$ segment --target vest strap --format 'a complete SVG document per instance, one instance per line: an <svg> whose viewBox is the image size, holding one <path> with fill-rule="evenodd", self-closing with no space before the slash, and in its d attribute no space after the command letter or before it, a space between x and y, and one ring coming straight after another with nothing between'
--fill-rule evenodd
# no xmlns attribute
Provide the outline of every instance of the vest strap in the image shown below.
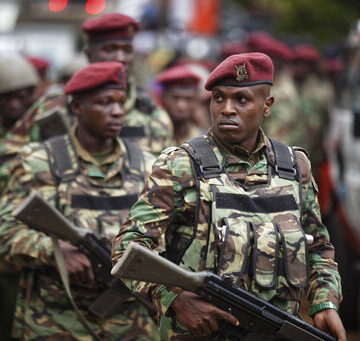
<svg viewBox="0 0 360 341"><path fill-rule="evenodd" d="M55 178L60 179L63 181L72 181L75 177L79 170L77 162L76 163L76 167L74 167L71 157L69 153L67 144L70 143L68 135L59 135L61 136L56 136L49 139L45 142L49 155L51 155L50 160L50 165L51 171Z"/></svg>
<svg viewBox="0 0 360 341"><path fill-rule="evenodd" d="M145 133L144 127L140 126L124 126L121 131L119 136L122 138L141 138L146 136Z"/></svg>
<svg viewBox="0 0 360 341"><path fill-rule="evenodd" d="M296 180L295 178L297 173L296 168L292 160L291 155L289 151L288 146L278 141L269 138L275 155L275 171L279 177L289 180Z"/></svg>
<svg viewBox="0 0 360 341"><path fill-rule="evenodd" d="M195 152L195 160L199 165L200 172L202 176L206 179L217 177L223 172L223 167L220 163L212 149L202 136L193 138L186 142L191 145Z"/></svg>
<svg viewBox="0 0 360 341"><path fill-rule="evenodd" d="M129 194L131 195L117 196L111 196L113 197L105 196L78 195L72 195L71 202L71 207L76 208L92 210L115 210L130 209L137 200L138 196L137 194Z"/></svg>

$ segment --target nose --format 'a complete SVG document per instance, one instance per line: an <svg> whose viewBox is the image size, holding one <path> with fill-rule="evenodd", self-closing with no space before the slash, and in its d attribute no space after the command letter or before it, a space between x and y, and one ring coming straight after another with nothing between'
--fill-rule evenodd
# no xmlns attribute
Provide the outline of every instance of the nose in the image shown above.
<svg viewBox="0 0 360 341"><path fill-rule="evenodd" d="M125 108L123 103L116 102L118 103L114 103L111 114L114 116L124 116L125 114Z"/></svg>
<svg viewBox="0 0 360 341"><path fill-rule="evenodd" d="M224 104L221 111L222 114L228 116L236 114L235 105L234 101L230 99L226 99L224 102Z"/></svg>
<svg viewBox="0 0 360 341"><path fill-rule="evenodd" d="M114 61L119 62L125 64L126 64L127 61L125 52L121 49L117 49L114 56Z"/></svg>

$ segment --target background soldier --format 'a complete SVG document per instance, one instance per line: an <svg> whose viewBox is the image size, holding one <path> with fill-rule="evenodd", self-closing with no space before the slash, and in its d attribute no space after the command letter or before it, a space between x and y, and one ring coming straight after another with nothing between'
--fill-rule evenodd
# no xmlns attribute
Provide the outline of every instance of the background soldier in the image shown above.
<svg viewBox="0 0 360 341"><path fill-rule="evenodd" d="M43 143L31 143L19 153L19 160L14 165L8 193L2 198L0 234L1 241L0 253L8 261L22 268L13 331L13 337L23 340L83 340L90 334L79 321L60 280L55 270L53 242L49 236L34 230L15 220L11 213L18 202L34 190L55 207L77 226L90 229L104 238L112 238L142 188L145 175L149 170L153 156L141 151L134 143L117 138L124 123L126 95L126 78L124 65L116 62L102 62L92 64L76 73L65 87L65 93L72 96L71 109L78 119L77 125L72 128L69 134L54 137ZM133 298L128 298L117 311L105 319L101 319L88 311L89 306L102 291L94 280L91 264L87 257L74 246L61 240L59 244L64 256L66 267L70 275L73 296L93 332L102 340L119 340L123 338L141 340L157 339L157 330L146 309ZM102 201L106 202L101 210L96 203Z"/></svg>
<svg viewBox="0 0 360 341"><path fill-rule="evenodd" d="M179 146L188 139L200 135L201 131L193 122L193 116L198 107L199 95L198 86L199 88L200 77L185 65L172 67L162 72L156 78L157 82L162 85L161 101L163 106L168 113L172 121L174 128L174 136L177 146Z"/></svg>
<svg viewBox="0 0 360 341"><path fill-rule="evenodd" d="M128 16L116 13L112 13L89 19L83 23L83 30L89 40L85 49L89 62L112 61L123 63L129 75L127 86L127 100L125 105L126 113L122 133L123 137L131 138L135 141L144 149L157 154L164 148L172 144L172 125L167 113L157 107L143 89L136 87L134 79L131 75L134 55L132 40L139 28L139 24ZM59 90L41 98L33 109L27 113L8 135L8 142L14 141L23 144L30 141L44 140L48 136L49 120L47 124L41 119L48 116L54 108L59 110L68 125L72 123L75 116L68 112L68 104L63 91ZM3 148L2 154L13 153L14 148L7 150Z"/></svg>
<svg viewBox="0 0 360 341"><path fill-rule="evenodd" d="M15 123L22 117L27 109L32 105L35 100L35 91L39 82L39 78L35 69L26 59L20 56L13 56L0 58L0 138L2 138L8 130L12 128Z"/></svg>
<svg viewBox="0 0 360 341"><path fill-rule="evenodd" d="M328 233L321 221L317 198L317 187L311 174L310 163L304 152L267 138L259 127L264 118L268 117L274 98L270 96L270 87L273 82L273 64L269 57L260 53L232 55L219 65L210 75L205 86L207 90L212 90L210 109L212 117L212 125L208 135L188 141L180 148L171 148L164 150L154 165L152 173L138 201L130 211L129 217L120 230L113 247L113 262L117 261L130 242L137 242L151 249L164 245L164 256L187 270L213 272L221 276L231 272L235 284L248 290L291 314L297 315L302 292L306 290L311 306L310 314L316 327L334 334L340 340L346 340L345 331L337 312L341 297L340 278L334 258L334 250L329 241ZM166 340L189 334L201 337L205 340L213 339L222 340L227 339L219 329L221 319L237 325L235 317L203 301L196 295L179 288L148 283L137 287L142 294L149 297L163 315L159 317L161 339ZM304 233L313 235L314 241L311 245L307 245Z"/></svg>

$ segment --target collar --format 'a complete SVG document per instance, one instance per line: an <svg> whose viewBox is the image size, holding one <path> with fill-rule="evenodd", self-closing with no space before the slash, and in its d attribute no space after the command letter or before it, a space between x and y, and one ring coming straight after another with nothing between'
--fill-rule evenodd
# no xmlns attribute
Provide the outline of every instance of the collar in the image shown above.
<svg viewBox="0 0 360 341"><path fill-rule="evenodd" d="M257 139L257 143L253 152L249 152L241 146L233 144L228 144L221 142L217 135L213 132L211 127L208 133L218 146L227 154L227 158L229 163L237 162L244 161L248 163L253 166L255 163L259 162L264 152L267 147L265 134L260 127L259 130Z"/></svg>
<svg viewBox="0 0 360 341"><path fill-rule="evenodd" d="M121 146L120 139L118 138L115 139L115 147L113 153L107 158L100 163L94 158L93 158L91 154L82 147L79 141L76 136L76 132L77 126L75 126L71 128L70 133L70 137L71 139L77 154L81 159L85 161L95 165L99 167L100 166L107 164L111 164L115 162L116 161L122 160L122 156L123 154Z"/></svg>

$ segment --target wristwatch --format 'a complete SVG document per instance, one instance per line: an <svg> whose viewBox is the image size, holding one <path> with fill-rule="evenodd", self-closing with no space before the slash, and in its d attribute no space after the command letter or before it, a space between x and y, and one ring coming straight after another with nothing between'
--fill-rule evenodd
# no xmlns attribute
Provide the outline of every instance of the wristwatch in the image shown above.
<svg viewBox="0 0 360 341"><path fill-rule="evenodd" d="M338 309L336 305L334 303L330 302L322 302L320 303L315 305L311 307L309 314L312 317L317 313L323 310L328 309L334 309L337 311Z"/></svg>

